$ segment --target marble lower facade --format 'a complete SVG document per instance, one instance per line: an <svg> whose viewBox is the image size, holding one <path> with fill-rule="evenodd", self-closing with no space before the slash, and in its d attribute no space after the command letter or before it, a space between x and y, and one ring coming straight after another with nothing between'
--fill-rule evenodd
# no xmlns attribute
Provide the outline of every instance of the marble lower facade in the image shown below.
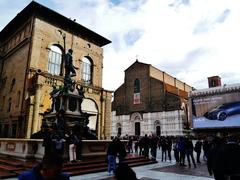
<svg viewBox="0 0 240 180"><path fill-rule="evenodd" d="M115 111L112 112L112 136L118 136L116 135L120 134L123 136L127 134L128 135L138 135L143 136L146 134L150 134L155 133L159 136L179 136L184 135L187 133L184 129L184 124L186 124L187 120L185 113L183 110L177 110L173 111L165 111L161 112L145 113L135 112L129 115L116 115Z"/></svg>

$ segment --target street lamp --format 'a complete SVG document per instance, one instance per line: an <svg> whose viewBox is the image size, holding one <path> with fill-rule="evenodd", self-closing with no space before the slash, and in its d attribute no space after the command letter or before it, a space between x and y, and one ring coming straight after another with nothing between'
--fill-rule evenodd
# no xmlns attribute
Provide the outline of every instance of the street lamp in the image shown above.
<svg viewBox="0 0 240 180"><path fill-rule="evenodd" d="M65 60L66 48L66 33L65 33L60 30L58 30L58 31L62 37L63 39L63 44L64 48L63 46L63 52L61 64L60 69L60 76L63 76L63 61Z"/></svg>

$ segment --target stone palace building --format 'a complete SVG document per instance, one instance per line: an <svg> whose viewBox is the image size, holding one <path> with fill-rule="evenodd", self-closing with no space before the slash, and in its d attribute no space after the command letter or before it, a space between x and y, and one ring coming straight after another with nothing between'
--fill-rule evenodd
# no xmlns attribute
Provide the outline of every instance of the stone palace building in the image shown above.
<svg viewBox="0 0 240 180"><path fill-rule="evenodd" d="M76 83L84 87L85 95L85 99L82 104L82 110L91 114L89 126L92 130L96 131L98 138L103 139L110 137L111 115L111 104L112 92L103 89L102 84L103 58L103 46L112 42L98 34L70 19L34 1L29 4L9 22L0 33L0 137L16 137L29 138L31 134L40 130L44 112L51 107L51 101L49 93L52 91L54 86L60 86L63 82L63 78L61 69L62 59L68 49L73 49L73 65L78 68L74 79Z"/></svg>

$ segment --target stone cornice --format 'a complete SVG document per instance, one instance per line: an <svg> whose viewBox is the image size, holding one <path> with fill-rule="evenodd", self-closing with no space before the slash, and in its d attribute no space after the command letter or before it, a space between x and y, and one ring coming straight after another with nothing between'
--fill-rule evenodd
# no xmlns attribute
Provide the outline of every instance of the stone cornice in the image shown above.
<svg viewBox="0 0 240 180"><path fill-rule="evenodd" d="M218 87L208 88L207 89L195 90L190 92L189 95L190 98L193 97L203 96L219 94L235 92L240 92L240 84L233 84L231 85L226 85Z"/></svg>

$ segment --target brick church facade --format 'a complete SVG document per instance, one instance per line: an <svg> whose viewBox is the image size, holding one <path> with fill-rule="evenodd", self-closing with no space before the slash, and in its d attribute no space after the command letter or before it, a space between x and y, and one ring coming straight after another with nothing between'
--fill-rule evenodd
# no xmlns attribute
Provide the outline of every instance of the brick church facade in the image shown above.
<svg viewBox="0 0 240 180"><path fill-rule="evenodd" d="M133 135L138 135L142 136L146 134L156 133L158 136L175 135L183 135L188 131L186 131L190 125L188 119L188 107L187 102L188 94L193 88L168 74L152 66L153 65L142 63L137 61L125 70L125 75L124 82L114 93L114 100L112 104L112 136L116 136L117 134L126 135L124 134Z"/></svg>

